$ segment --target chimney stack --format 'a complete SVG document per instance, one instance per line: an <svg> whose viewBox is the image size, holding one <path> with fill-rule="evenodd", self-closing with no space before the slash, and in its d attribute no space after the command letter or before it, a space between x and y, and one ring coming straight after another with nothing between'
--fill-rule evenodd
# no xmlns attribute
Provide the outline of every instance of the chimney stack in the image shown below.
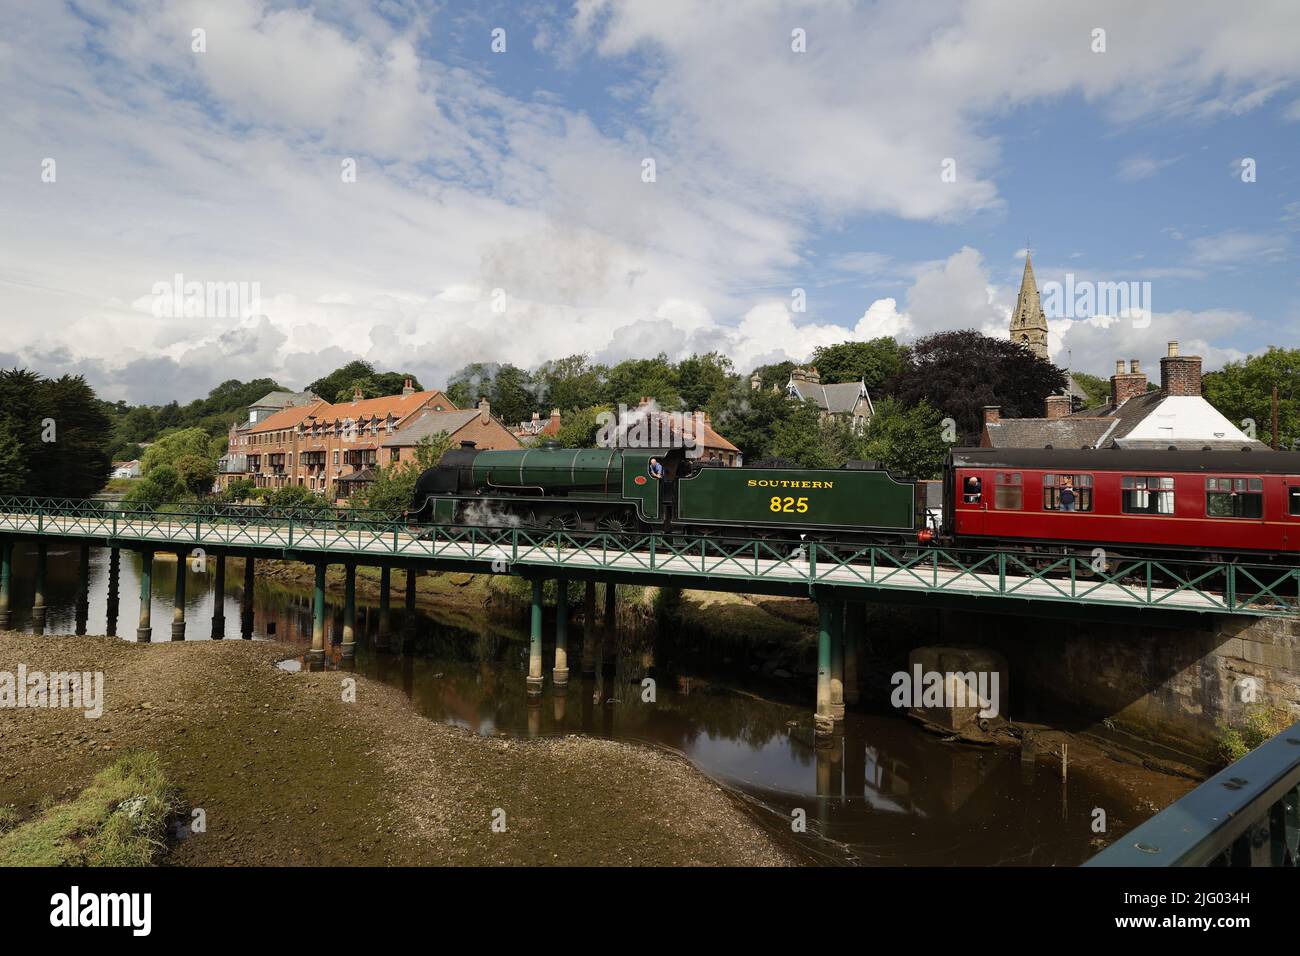
<svg viewBox="0 0 1300 956"><path fill-rule="evenodd" d="M758 391L761 387L762 381L761 376L755 375L751 377L750 382L751 391Z"/></svg>
<svg viewBox="0 0 1300 956"><path fill-rule="evenodd" d="M551 423L555 425L558 428L560 422L561 414L560 410L557 408L553 408L550 414Z"/></svg>
<svg viewBox="0 0 1300 956"><path fill-rule="evenodd" d="M1198 356L1180 356L1177 341L1169 341L1167 356L1161 359L1161 390L1167 396L1199 397L1202 393L1201 386L1202 357Z"/></svg>
<svg viewBox="0 0 1300 956"><path fill-rule="evenodd" d="M1048 395L1045 400L1045 417L1050 420L1065 418L1071 414L1073 406L1071 397L1067 395Z"/></svg>
<svg viewBox="0 0 1300 956"><path fill-rule="evenodd" d="M983 407L983 419L985 425L1000 421L1000 406L989 405Z"/></svg>
<svg viewBox="0 0 1300 956"><path fill-rule="evenodd" d="M1131 398L1144 394L1147 390L1147 377L1140 369L1140 364L1137 359L1132 359L1129 366L1129 371L1125 371L1125 364L1123 360L1116 360L1116 374L1110 379L1111 389L1111 402L1112 406L1118 407Z"/></svg>
<svg viewBox="0 0 1300 956"><path fill-rule="evenodd" d="M409 376L405 378L403 387L400 393L404 396L414 394L415 391L412 380Z"/></svg>
<svg viewBox="0 0 1300 956"><path fill-rule="evenodd" d="M490 411L490 405L487 398L484 396L479 399L478 408L481 422L485 425L489 423L491 418Z"/></svg>
<svg viewBox="0 0 1300 956"><path fill-rule="evenodd" d="M353 404L362 400L362 392L359 386L355 386L352 400Z"/></svg>

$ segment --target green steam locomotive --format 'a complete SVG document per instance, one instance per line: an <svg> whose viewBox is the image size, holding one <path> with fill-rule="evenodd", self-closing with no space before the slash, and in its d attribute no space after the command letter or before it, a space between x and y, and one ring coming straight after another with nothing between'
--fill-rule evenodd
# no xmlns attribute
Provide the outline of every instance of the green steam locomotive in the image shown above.
<svg viewBox="0 0 1300 956"><path fill-rule="evenodd" d="M924 509L915 480L899 479L867 463L853 462L840 469L711 467L689 458L683 449L563 448L554 442L522 450L480 450L469 441L445 453L438 465L423 472L418 479L408 518L417 523L620 533L647 532L687 532L792 537L811 532L912 537L924 524Z"/></svg>

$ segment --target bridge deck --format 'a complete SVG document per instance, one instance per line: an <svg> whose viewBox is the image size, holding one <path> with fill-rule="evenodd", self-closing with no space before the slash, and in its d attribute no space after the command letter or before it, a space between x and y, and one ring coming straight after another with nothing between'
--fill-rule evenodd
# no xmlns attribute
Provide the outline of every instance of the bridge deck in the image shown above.
<svg viewBox="0 0 1300 956"><path fill-rule="evenodd" d="M131 547L149 544L168 549L195 548L272 552L297 559L368 560L525 573L550 569L558 573L597 571L607 575L650 575L681 586L709 587L709 581L781 587L793 592L822 590L891 591L1157 609L1186 612L1280 616L1296 614L1300 571L1290 566L1202 562L1192 563L1112 556L1103 570L1094 569L1090 555L1044 557L1009 551L869 547L839 544L719 540L715 538L645 535L625 539L614 535L498 528L411 528L399 522L301 516L254 521L208 512L179 514L115 511L82 503L0 500L0 532L19 537L91 538Z"/></svg>

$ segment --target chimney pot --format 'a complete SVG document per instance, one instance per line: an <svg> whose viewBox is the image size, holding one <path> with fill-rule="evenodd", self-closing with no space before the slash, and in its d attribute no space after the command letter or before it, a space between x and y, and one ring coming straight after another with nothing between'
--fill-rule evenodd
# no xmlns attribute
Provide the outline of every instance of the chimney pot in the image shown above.
<svg viewBox="0 0 1300 956"><path fill-rule="evenodd" d="M1125 373L1125 365L1122 359L1120 360L1116 360L1115 371L1115 375L1121 375Z"/></svg>
<svg viewBox="0 0 1300 956"><path fill-rule="evenodd" d="M1139 359L1134 358L1130 360L1130 372L1133 374L1138 374L1140 371L1140 364Z"/></svg>
<svg viewBox="0 0 1300 956"><path fill-rule="evenodd" d="M1176 340L1172 340L1167 343L1167 357L1177 357L1179 353L1178 343Z"/></svg>

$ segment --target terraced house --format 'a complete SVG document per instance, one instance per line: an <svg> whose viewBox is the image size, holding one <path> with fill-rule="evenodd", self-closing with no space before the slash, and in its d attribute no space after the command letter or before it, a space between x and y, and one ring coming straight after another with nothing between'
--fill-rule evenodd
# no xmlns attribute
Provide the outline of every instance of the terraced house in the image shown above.
<svg viewBox="0 0 1300 956"><path fill-rule="evenodd" d="M298 484L332 500L350 496L375 468L387 463L387 454L381 460L381 445L427 414L454 411L456 407L441 390L416 391L408 378L401 394L365 399L358 390L350 403L330 403L309 394L291 395L284 406L268 414L262 402L250 409L250 421L231 428L229 450L219 465L218 486L223 488L238 478L248 478L264 489Z"/></svg>

